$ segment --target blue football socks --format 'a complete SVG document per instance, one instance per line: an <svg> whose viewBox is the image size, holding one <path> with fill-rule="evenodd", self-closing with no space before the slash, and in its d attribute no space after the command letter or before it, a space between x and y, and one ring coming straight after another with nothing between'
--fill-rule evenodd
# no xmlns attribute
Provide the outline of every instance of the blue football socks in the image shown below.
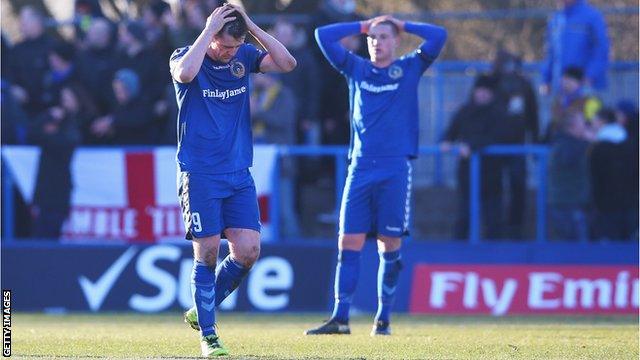
<svg viewBox="0 0 640 360"><path fill-rule="evenodd" d="M249 272L249 268L245 268L242 264L239 263L229 255L218 265L216 271L215 294L215 305L217 306L233 292L240 284L243 279Z"/></svg>
<svg viewBox="0 0 640 360"><path fill-rule="evenodd" d="M348 323L349 319L349 310L356 287L358 281L360 265L360 251L346 250L341 250L339 253L334 286L334 292L335 300L332 318L342 323Z"/></svg>
<svg viewBox="0 0 640 360"><path fill-rule="evenodd" d="M198 318L198 323L201 329L202 337L207 336L215 333L214 325L215 323L215 274L212 267L198 261L194 261L191 280L191 287L194 304L195 304Z"/></svg>
<svg viewBox="0 0 640 360"><path fill-rule="evenodd" d="M401 268L400 259L400 250L390 252L380 253L377 283L378 301L378 308L375 320L380 321L389 322L391 309L395 298L396 289Z"/></svg>

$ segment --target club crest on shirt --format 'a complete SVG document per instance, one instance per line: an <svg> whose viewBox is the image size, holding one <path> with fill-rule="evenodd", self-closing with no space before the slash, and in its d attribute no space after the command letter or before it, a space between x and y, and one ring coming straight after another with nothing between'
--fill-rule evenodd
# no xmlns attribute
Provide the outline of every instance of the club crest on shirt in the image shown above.
<svg viewBox="0 0 640 360"><path fill-rule="evenodd" d="M389 77L392 79L396 80L403 76L403 71L401 67L397 65L393 65L389 68L388 73Z"/></svg>
<svg viewBox="0 0 640 360"><path fill-rule="evenodd" d="M242 78L245 74L245 67L240 61L234 60L230 65L230 70L232 74L233 75L238 78Z"/></svg>

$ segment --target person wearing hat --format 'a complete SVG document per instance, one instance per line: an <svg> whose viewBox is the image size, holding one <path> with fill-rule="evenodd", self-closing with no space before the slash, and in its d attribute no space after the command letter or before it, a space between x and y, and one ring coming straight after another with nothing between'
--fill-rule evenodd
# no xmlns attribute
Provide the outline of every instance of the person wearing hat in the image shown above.
<svg viewBox="0 0 640 360"><path fill-rule="evenodd" d="M117 104L108 115L97 118L90 124L90 130L93 136L97 138L97 142L121 145L134 145L151 144L153 137L153 131L150 125L153 119L151 113L148 103L141 95L141 84L138 76L132 69L120 69L115 73L112 85Z"/></svg>
<svg viewBox="0 0 640 360"><path fill-rule="evenodd" d="M551 121L548 126L543 139L546 142L550 142L557 132L557 128L562 120L566 118L568 114L576 110L584 112L584 118L587 123L587 133L593 132L590 126L591 119L602 106L601 101L595 96L590 94L585 87L585 76L584 71L577 67L568 67L562 75L560 91L553 100L551 111Z"/></svg>
<svg viewBox="0 0 640 360"><path fill-rule="evenodd" d="M458 201L458 211L454 231L454 239L467 239L469 235L469 203L470 199L469 186L469 158L472 153L479 150L488 145L496 143L501 131L500 126L504 126L505 122L502 118L506 115L496 100L497 79L493 76L482 74L476 78L469 101L456 112L444 134L440 147L445 152L451 150L453 144L458 148L460 158L457 171ZM495 157L483 157L481 175L481 194L483 222L485 230L484 237L494 239L501 237L500 210L500 192L499 159Z"/></svg>
<svg viewBox="0 0 640 360"><path fill-rule="evenodd" d="M127 21L120 24L118 31L118 35L120 50L116 58L116 68L127 68L132 70L138 75L140 83L144 87L144 91L142 95L149 103L154 103L163 97L165 87L169 85L169 80L162 76L156 75L165 71L165 64L160 55L153 47L149 46L149 42L147 38L147 32L142 22L136 21Z"/></svg>

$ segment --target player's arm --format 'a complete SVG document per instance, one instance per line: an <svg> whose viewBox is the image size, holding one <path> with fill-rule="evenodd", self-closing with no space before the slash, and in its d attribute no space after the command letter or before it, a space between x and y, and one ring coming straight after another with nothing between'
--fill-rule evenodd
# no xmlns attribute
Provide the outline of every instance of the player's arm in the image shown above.
<svg viewBox="0 0 640 360"><path fill-rule="evenodd" d="M240 12L244 18L250 33L268 53L262 60L259 68L260 72L290 72L298 65L295 59L290 53L279 41L262 29L253 22L242 8L232 5L239 13Z"/></svg>
<svg viewBox="0 0 640 360"><path fill-rule="evenodd" d="M225 5L216 8L208 18L205 27L193 44L186 53L185 55L175 62L171 62L171 73L173 78L180 83L189 83L196 77L201 67L208 48L213 38L222 28L226 23L235 19L235 17L228 16L235 9L230 6Z"/></svg>
<svg viewBox="0 0 640 360"><path fill-rule="evenodd" d="M318 27L315 31L315 35L316 41L325 57L333 67L340 71L344 67L348 57L348 51L339 43L342 38L366 32L365 26L365 22L346 22L344 23L339 23Z"/></svg>
<svg viewBox="0 0 640 360"><path fill-rule="evenodd" d="M447 30L444 28L439 26L426 23L409 22L402 21L391 17L389 20L393 21L398 26L401 31L405 31L420 37L425 40L419 48L420 54L426 61L433 61L438 57L445 44L447 37Z"/></svg>

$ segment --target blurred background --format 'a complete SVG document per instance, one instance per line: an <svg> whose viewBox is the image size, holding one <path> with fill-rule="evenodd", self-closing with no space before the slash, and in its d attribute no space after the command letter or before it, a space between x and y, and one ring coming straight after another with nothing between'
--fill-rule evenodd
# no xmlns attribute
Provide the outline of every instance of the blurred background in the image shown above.
<svg viewBox="0 0 640 360"><path fill-rule="evenodd" d="M291 74L252 76L251 110L256 147L253 174L256 179L263 227L264 256L254 281L250 279L225 306L229 310L314 311L329 309L336 243L337 211L347 169L346 148L349 142L348 97L345 79L328 65L315 43L312 30L327 23L362 20L388 12L403 20L435 23L446 27L450 36L441 56L424 75L419 86L421 155L414 165L412 209L398 309L414 313L464 312L496 314L490 303L475 308L453 301L443 309L429 301L439 285L431 281L435 273L476 271L498 282L506 278L502 265L543 299L582 297L577 307L561 301L554 307L524 303L502 312L541 312L638 313L638 3L633 1L571 0L546 1L496 0L490 1L258 0L234 2L244 6L253 20L282 42L299 62ZM2 250L2 286L22 290L24 298L15 300L16 310L115 310L160 311L189 306L188 277L191 248L183 239L183 227L175 190L176 103L167 60L174 49L193 43L218 0L79 0L73 1L1 0ZM534 288L529 281L542 269L566 279L580 275L592 286L566 295L565 281L547 277ZM366 311L375 309L375 278L362 281L356 297L356 307ZM92 293L90 281L116 266L120 277L102 298ZM342 45L368 58L364 37L345 38ZM402 54L415 49L421 40L403 33ZM612 297L593 306L586 299L600 291ZM27 279L36 270L49 279L34 287ZM363 266L378 267L373 243ZM264 296L251 298L250 286L263 286ZM127 301L132 293L142 294L149 303ZM621 286L620 300L613 306L613 294ZM462 286L448 296L463 296ZM51 297L63 288L65 297Z"/></svg>

